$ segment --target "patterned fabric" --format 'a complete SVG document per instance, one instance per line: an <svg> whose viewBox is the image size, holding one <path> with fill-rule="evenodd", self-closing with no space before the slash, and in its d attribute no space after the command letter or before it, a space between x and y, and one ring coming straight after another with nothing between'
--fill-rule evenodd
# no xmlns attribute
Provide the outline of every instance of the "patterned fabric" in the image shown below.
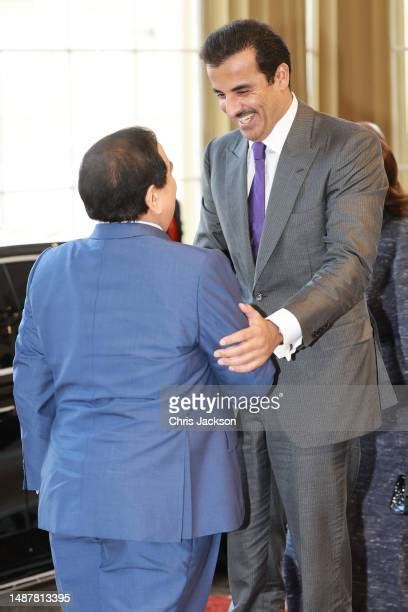
<svg viewBox="0 0 408 612"><path fill-rule="evenodd" d="M363 437L361 443L362 456L359 476L351 504L351 539L353 559L353 608L358 611L383 612L408 610L408 517L392 514L388 508L393 486L398 475L408 471L408 431L399 431L397 426L395 431L378 431ZM378 327L381 343L381 350L392 384L408 384L408 218L390 218L386 215L368 295L369 305ZM391 424L397 413L392 409L385 412L386 423Z"/></svg>
<svg viewBox="0 0 408 612"><path fill-rule="evenodd" d="M388 373L393 384L408 384L408 217L402 218L390 218L386 217L382 232L371 283L368 294L368 303L377 325L380 337L382 354Z"/></svg>

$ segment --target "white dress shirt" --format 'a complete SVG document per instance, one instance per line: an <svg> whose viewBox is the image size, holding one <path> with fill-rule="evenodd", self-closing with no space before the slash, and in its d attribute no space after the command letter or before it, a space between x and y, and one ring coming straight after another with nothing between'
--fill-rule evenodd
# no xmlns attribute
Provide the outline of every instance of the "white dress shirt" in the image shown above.
<svg viewBox="0 0 408 612"><path fill-rule="evenodd" d="M156 223L144 221L136 219L137 220L131 220L121 221L118 223L124 224L128 223L137 224L143 224L151 226L161 230L162 231L164 231L162 227ZM98 224L116 223L118 222L112 221L114 222L106 221L98 221Z"/></svg>
<svg viewBox="0 0 408 612"><path fill-rule="evenodd" d="M132 223L136 223L148 225L154 227L161 230L162 231L164 231L162 227L159 225L155 223L151 222L144 221L138 220L134 220L136 221L132 221Z"/></svg>
<svg viewBox="0 0 408 612"><path fill-rule="evenodd" d="M265 209L267 206L276 170L280 155L296 114L298 106L298 100L292 92L293 99L290 107L284 115L275 125L271 132L262 142L266 145L265 156ZM268 316L267 319L273 322L279 329L283 337L283 343L275 349L274 353L279 359L284 357L290 362L291 356L302 343L302 331L298 320L289 310L282 308ZM249 142L247 161L247 190L248 196L255 173L255 164L252 149L252 141Z"/></svg>

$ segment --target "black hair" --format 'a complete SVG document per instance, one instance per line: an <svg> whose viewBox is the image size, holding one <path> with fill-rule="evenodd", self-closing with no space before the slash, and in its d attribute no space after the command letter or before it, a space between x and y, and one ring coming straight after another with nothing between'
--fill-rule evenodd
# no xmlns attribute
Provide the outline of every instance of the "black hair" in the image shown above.
<svg viewBox="0 0 408 612"><path fill-rule="evenodd" d="M287 46L281 37L271 29L269 25L255 20L236 20L218 29L210 34L205 41L200 52L200 58L208 65L217 67L234 54L252 47L256 53L256 60L259 71L264 74L268 82L273 82L276 71L280 64L286 63L291 71L291 64L290 53Z"/></svg>
<svg viewBox="0 0 408 612"><path fill-rule="evenodd" d="M79 175L78 189L89 217L98 221L113 222L133 220L148 210L145 200L146 192L151 184L161 189L166 183L167 173L166 165L158 150L158 144L155 134L150 130L140 127L132 127L118 131L103 138L93 145L85 154L80 168Z"/></svg>

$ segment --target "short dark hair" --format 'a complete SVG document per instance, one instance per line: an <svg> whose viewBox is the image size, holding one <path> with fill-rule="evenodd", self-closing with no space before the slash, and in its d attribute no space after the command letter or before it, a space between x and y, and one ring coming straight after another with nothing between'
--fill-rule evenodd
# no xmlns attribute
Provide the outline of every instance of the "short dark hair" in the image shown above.
<svg viewBox="0 0 408 612"><path fill-rule="evenodd" d="M208 65L217 67L235 53L251 48L255 50L258 69L264 74L268 82L273 82L277 68L282 63L286 63L291 71L291 61L289 49L281 37L271 29L269 25L255 20L236 20L211 33L204 42L200 52L200 58Z"/></svg>
<svg viewBox="0 0 408 612"><path fill-rule="evenodd" d="M133 220L148 210L145 200L147 189L151 185L161 188L166 184L167 170L165 163L158 150L158 143L155 135L151 130L140 127L132 127L118 131L103 138L93 145L85 154L80 168L79 175L78 189L89 217L98 221L115 222Z"/></svg>

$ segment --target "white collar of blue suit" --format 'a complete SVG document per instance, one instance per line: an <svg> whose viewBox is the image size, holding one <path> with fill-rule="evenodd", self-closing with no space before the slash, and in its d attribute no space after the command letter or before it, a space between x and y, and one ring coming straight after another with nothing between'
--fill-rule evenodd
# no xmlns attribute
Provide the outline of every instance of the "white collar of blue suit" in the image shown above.
<svg viewBox="0 0 408 612"><path fill-rule="evenodd" d="M160 228L149 224L143 223L126 222L126 223L115 222L111 223L98 223L95 227L90 237L90 238L103 240L108 239L119 239L123 238L149 236L148 235L170 240L167 234Z"/></svg>

